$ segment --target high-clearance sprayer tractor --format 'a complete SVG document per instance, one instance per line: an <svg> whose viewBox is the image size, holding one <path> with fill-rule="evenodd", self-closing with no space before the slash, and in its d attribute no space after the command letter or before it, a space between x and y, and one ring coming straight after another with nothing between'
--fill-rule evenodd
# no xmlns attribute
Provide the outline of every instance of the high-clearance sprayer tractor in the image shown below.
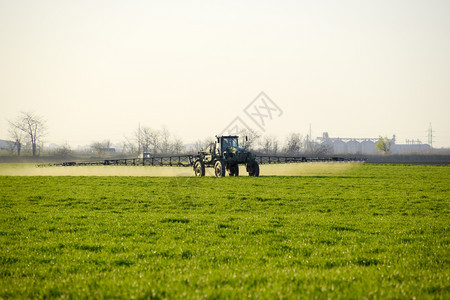
<svg viewBox="0 0 450 300"><path fill-rule="evenodd" d="M260 164L296 163L307 162L330 161L338 161L351 160L337 157L321 157L289 156L263 155L257 155L239 146L239 136L216 136L216 141L208 145L205 150L200 151L196 154L172 155L162 155L158 156L146 152L138 158L106 159L99 161L90 161L86 162L74 161L52 164L50 165L75 166L100 165L136 165L192 167L196 176L205 176L205 168L210 167L214 168L215 177L224 177L227 171L230 176L239 176L239 165L245 165L249 176L254 176L256 177L260 175Z"/></svg>
<svg viewBox="0 0 450 300"><path fill-rule="evenodd" d="M213 143L209 144L205 151L200 151L198 156L195 161L193 167L196 176L205 176L205 167L214 167L215 177L224 177L227 170L230 176L239 176L239 165L241 164L245 165L249 176L259 176L259 165L256 160L256 156L242 147L239 147L238 136L223 136L217 137L216 135L217 140Z"/></svg>

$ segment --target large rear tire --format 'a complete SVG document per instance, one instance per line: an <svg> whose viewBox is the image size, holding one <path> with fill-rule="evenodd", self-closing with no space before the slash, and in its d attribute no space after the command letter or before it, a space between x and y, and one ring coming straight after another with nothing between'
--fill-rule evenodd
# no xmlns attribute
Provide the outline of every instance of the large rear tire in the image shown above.
<svg viewBox="0 0 450 300"><path fill-rule="evenodd" d="M199 161L201 160L195 162L194 167L195 176L201 176L201 177L205 176L205 166L203 162L203 161Z"/></svg>
<svg viewBox="0 0 450 300"><path fill-rule="evenodd" d="M225 175L225 166L223 162L219 160L217 160L214 166L215 174L216 177L224 177Z"/></svg>
<svg viewBox="0 0 450 300"><path fill-rule="evenodd" d="M239 176L239 165L237 164L232 164L230 165L229 174L231 176Z"/></svg>
<svg viewBox="0 0 450 300"><path fill-rule="evenodd" d="M260 173L259 165L257 161L254 161L254 162L247 166L247 171L248 169L249 176L256 177L258 177Z"/></svg>

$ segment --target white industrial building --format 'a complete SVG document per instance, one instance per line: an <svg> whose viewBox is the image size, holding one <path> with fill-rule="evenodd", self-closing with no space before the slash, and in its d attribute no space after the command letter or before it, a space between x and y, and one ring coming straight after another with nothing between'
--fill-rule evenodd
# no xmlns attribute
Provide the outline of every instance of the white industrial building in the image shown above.
<svg viewBox="0 0 450 300"><path fill-rule="evenodd" d="M376 148L376 144L379 138L330 138L327 132L324 132L322 137L317 138L321 144L325 146L333 154L352 154L375 155L382 153ZM396 144L395 134L391 140L390 138L391 148L390 154L425 154L430 153L432 149L430 145L421 143L420 141L412 141L407 144Z"/></svg>

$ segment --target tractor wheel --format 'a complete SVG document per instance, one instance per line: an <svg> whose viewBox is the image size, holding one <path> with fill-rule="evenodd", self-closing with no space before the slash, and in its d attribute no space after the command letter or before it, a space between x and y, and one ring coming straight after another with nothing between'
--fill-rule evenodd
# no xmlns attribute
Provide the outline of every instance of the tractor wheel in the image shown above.
<svg viewBox="0 0 450 300"><path fill-rule="evenodd" d="M224 177L225 175L225 166L223 162L219 160L217 160L214 166L215 174L216 177Z"/></svg>
<svg viewBox="0 0 450 300"><path fill-rule="evenodd" d="M205 176L205 166L203 162L203 161L199 161L201 160L195 162L194 167L195 176Z"/></svg>
<svg viewBox="0 0 450 300"><path fill-rule="evenodd" d="M231 164L230 166L229 175L232 176L239 176L239 165L237 164Z"/></svg>
<svg viewBox="0 0 450 300"><path fill-rule="evenodd" d="M257 161L252 162L247 168L249 175L250 176L254 177L258 177L260 173L259 165Z"/></svg>

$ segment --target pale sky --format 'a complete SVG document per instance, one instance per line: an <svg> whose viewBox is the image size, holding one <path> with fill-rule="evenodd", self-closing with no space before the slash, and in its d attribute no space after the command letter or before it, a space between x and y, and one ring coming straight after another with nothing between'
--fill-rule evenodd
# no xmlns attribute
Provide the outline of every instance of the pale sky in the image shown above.
<svg viewBox="0 0 450 300"><path fill-rule="evenodd" d="M73 146L109 139L113 142L120 142L137 128L139 124L157 129L164 126L187 143L220 133L236 117L240 117L251 127L243 111L262 90L282 111L282 115L265 122L265 132L283 139L290 132L308 133L310 123L314 138L326 130L331 137L371 137L396 135L400 144L407 139L419 139L426 143L429 123L434 127L434 147L450 147L450 1L416 0L394 1L229 1L44 1L0 0L0 139L7 139L8 119L13 119L22 111L33 111L47 120L49 131L47 143L68 143Z"/></svg>

